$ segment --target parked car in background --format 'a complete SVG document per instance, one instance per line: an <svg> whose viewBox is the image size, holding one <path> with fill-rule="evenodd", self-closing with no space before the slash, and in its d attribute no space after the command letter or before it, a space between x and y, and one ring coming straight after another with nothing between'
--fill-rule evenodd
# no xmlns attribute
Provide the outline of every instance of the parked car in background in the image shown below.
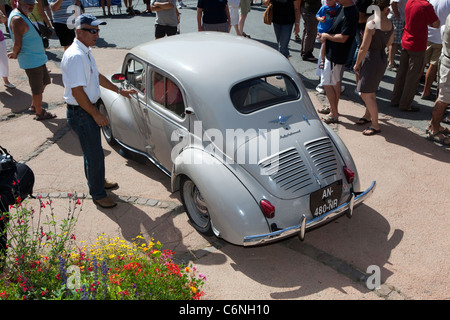
<svg viewBox="0 0 450 320"><path fill-rule="evenodd" d="M353 159L339 136L319 118L298 74L287 59L275 50L256 41L228 34L200 32L179 35L145 43L134 48L125 56L121 73L113 75L112 80L125 88L135 88L139 94L127 99L109 90L102 90L100 109L109 118L109 125L102 130L108 143L119 143L121 147L145 156L170 177L172 192L179 191L186 212L194 228L204 234L214 234L233 244L246 246L262 244L297 235L303 240L306 232L345 214L351 216L355 207L369 197L375 188L375 181L365 190L360 188L360 181Z"/></svg>

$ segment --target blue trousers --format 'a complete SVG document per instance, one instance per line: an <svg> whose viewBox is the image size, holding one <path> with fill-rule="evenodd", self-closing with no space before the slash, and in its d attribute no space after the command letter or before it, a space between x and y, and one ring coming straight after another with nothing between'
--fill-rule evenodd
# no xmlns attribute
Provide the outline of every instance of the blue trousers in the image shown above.
<svg viewBox="0 0 450 320"><path fill-rule="evenodd" d="M84 162L84 169L89 189L89 192L93 199L98 200L107 196L104 186L105 186L105 169L103 149L101 143L101 132L100 128L91 116L85 110L79 107L73 109L68 107L67 112L67 121L69 125L76 133L79 139L83 154Z"/></svg>
<svg viewBox="0 0 450 320"><path fill-rule="evenodd" d="M273 23L274 31L275 33L278 46L278 51L283 54L286 58L289 58L289 49L288 45L289 45L290 38L293 28L293 24L279 24Z"/></svg>

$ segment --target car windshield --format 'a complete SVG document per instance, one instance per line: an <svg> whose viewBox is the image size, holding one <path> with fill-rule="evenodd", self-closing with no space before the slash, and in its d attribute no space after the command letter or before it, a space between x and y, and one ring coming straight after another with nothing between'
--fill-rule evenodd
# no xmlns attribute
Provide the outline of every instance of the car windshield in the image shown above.
<svg viewBox="0 0 450 320"><path fill-rule="evenodd" d="M247 114L266 107L288 101L299 99L299 91L292 79L284 75L279 74L277 75L271 75L250 79L235 85L230 92L231 99L234 106L241 113Z"/></svg>

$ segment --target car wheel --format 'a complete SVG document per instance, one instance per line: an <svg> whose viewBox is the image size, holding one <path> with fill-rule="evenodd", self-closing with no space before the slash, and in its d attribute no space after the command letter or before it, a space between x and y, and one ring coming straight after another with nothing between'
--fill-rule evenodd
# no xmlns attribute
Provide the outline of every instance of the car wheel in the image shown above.
<svg viewBox="0 0 450 320"><path fill-rule="evenodd" d="M113 136L112 132L110 119L108 113L104 104L102 100L99 104L99 109L100 113L104 115L107 119L108 120L108 124L105 126L101 127L102 131L103 134L107 142L111 145L115 145L116 143L116 141Z"/></svg>
<svg viewBox="0 0 450 320"><path fill-rule="evenodd" d="M206 203L203 198L200 191L193 181L188 178L183 178L181 184L181 190L180 192L182 201L186 212L191 222L196 230L203 234L208 235L213 235L210 216L208 210Z"/></svg>

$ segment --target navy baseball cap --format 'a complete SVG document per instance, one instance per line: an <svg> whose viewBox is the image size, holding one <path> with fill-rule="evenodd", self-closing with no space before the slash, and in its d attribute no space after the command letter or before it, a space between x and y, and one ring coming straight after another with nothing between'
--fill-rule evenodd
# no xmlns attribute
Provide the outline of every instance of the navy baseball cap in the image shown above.
<svg viewBox="0 0 450 320"><path fill-rule="evenodd" d="M76 18L75 22L75 26L88 25L93 26L106 25L106 22L99 20L94 16L90 14L82 14Z"/></svg>

